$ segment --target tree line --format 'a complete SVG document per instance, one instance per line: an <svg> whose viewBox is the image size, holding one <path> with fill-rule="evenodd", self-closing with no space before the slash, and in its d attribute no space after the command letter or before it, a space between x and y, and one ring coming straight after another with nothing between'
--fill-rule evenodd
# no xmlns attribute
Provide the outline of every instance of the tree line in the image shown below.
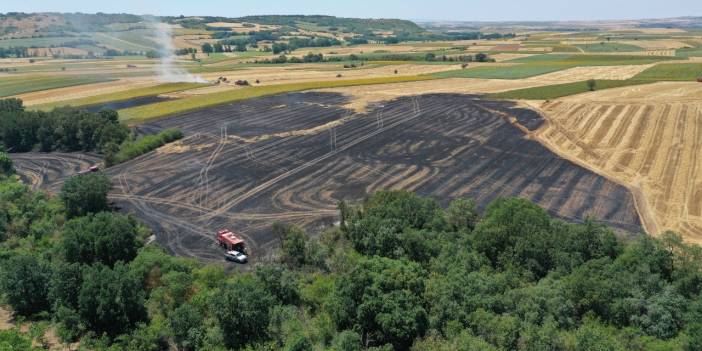
<svg viewBox="0 0 702 351"><path fill-rule="evenodd" d="M553 219L543 209L523 199L498 199L480 213L470 199L456 199L444 209L433 200L402 191L379 191L358 205L339 203L340 224L314 237L293 225L277 224L270 229L280 238L280 246L269 260L263 260L249 271L226 273L220 264L206 264L168 255L155 246L142 244L149 231L135 219L112 210L106 196L111 182L102 174L81 175L68 180L57 197L31 191L8 172L0 178L0 291L18 318L53 325L63 342L80 341L83 348L98 350L203 350L454 350L700 350L702 346L702 248L683 243L679 236L668 232L659 239L644 235L622 239L608 228L589 220L578 225ZM0 333L0 342L29 351L28 336L18 329Z"/></svg>
<svg viewBox="0 0 702 351"><path fill-rule="evenodd" d="M9 152L23 152L37 150L46 152L55 150L66 151L97 151L102 152L119 145L125 140L129 133L129 129L119 122L117 112L112 110L104 110L98 113L94 113L72 108L57 108L49 112L37 111L26 111L23 106L22 101L18 99L5 99L0 101L0 141Z"/></svg>

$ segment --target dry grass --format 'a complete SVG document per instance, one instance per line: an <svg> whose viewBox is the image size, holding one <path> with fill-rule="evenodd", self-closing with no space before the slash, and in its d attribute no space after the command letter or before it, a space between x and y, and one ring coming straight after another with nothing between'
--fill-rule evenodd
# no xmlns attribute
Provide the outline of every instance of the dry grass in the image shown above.
<svg viewBox="0 0 702 351"><path fill-rule="evenodd" d="M657 235L666 230L672 230L680 233L689 241L702 244L702 136L702 83L660 83L615 89L579 95L544 103L532 103L549 121L536 134L539 140L557 153L630 188L637 199L637 206L646 230L651 234Z"/></svg>
<svg viewBox="0 0 702 351"><path fill-rule="evenodd" d="M618 40L616 42L631 45L638 46L650 51L657 50L667 50L687 47L690 45L677 40L673 40L664 39L660 40Z"/></svg>
<svg viewBox="0 0 702 351"><path fill-rule="evenodd" d="M93 96L118 93L130 90L158 85L157 81L153 79L124 79L116 81L92 84L32 92L16 96L22 99L26 106L45 105L49 104L54 105L60 105L72 100L81 99Z"/></svg>
<svg viewBox="0 0 702 351"><path fill-rule="evenodd" d="M428 74L458 69L460 65L431 65L409 64L382 65L369 68L361 67L354 69L344 69L341 63L337 64L310 64L285 66L279 65L262 65L239 70L217 72L202 74L203 79L214 80L221 76L227 77L230 82L214 86L191 90L183 93L190 95L198 95L231 90L242 89L232 83L237 80L247 80L250 84L258 86L269 86L273 85L305 83L329 80L351 80L387 77L404 77ZM343 76L337 78L338 73ZM260 83L256 84L257 79Z"/></svg>
<svg viewBox="0 0 702 351"><path fill-rule="evenodd" d="M259 97L289 92L301 91L336 87L370 85L398 82L420 81L434 79L429 76L394 76L348 80L334 80L296 83L251 87L207 94L190 96L186 98L168 101L120 110L120 116L130 123L136 123L177 113L238 101Z"/></svg>
<svg viewBox="0 0 702 351"><path fill-rule="evenodd" d="M434 93L452 93L473 94L502 92L514 89L525 88L549 84L549 82L544 82L521 80L514 81L495 79L455 78L446 79L414 82L375 85L369 86L358 86L324 89L319 91L338 92L347 95L352 99L346 107L361 112L365 112L370 104L378 103L391 100L403 96L409 96Z"/></svg>
<svg viewBox="0 0 702 351"><path fill-rule="evenodd" d="M648 65L613 66L600 66L578 67L568 69L525 79L528 81L542 81L563 83L581 81L591 79L616 80L624 80L629 79L649 68L654 64Z"/></svg>

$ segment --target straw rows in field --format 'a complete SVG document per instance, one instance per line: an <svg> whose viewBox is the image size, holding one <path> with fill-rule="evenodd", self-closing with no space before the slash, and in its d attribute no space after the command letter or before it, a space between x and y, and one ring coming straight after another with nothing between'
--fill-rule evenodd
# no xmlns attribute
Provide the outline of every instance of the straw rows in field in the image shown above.
<svg viewBox="0 0 702 351"><path fill-rule="evenodd" d="M621 98L598 101L596 96L581 102L574 98L546 103L541 107L549 123L537 132L539 139L562 155L629 186L637 196L637 205L646 229L652 234L658 234L665 230L674 230L686 236L691 241L702 242L702 156L702 102L675 97L681 94L680 87L675 87L673 83L646 87L622 88L613 94ZM666 87L670 89L666 99L666 93L652 94L646 99L642 89L650 92L657 88L665 91Z"/></svg>

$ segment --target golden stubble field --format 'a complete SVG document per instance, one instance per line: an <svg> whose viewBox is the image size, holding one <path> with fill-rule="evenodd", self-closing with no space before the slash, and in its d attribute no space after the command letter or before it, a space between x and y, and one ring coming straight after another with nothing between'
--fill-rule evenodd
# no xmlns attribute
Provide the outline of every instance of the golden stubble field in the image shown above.
<svg viewBox="0 0 702 351"><path fill-rule="evenodd" d="M579 95L546 102L528 102L531 107L540 110L548 122L535 133L535 137L558 154L622 184L630 188L636 199L637 207L646 231L655 236L669 229L678 232L691 242L702 243L702 84L690 83L662 82L653 84L615 89Z"/></svg>

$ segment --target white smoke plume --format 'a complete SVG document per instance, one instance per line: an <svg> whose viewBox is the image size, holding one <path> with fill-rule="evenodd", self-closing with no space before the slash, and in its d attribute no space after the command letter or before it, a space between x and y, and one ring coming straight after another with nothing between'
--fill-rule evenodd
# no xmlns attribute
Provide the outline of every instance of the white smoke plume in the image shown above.
<svg viewBox="0 0 702 351"><path fill-rule="evenodd" d="M168 24L160 22L153 22L153 27L155 31L157 42L159 49L160 63L158 67L158 73L161 80L167 82L183 82L206 83L208 82L200 76L196 76L189 73L184 69L175 65L175 50L172 41L172 33L171 28Z"/></svg>

